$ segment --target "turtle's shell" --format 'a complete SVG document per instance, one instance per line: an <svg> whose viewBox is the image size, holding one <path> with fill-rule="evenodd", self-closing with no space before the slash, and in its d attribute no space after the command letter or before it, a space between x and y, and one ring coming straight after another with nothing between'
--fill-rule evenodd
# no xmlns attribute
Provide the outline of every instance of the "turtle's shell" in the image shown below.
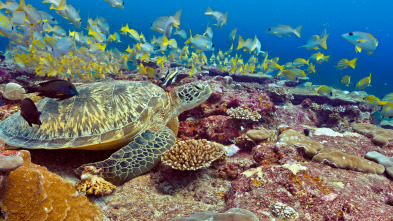
<svg viewBox="0 0 393 221"><path fill-rule="evenodd" d="M96 150L120 148L128 143L138 134L149 128L152 117L158 114L165 115L164 111L168 112L167 107L168 101L168 97L163 89L149 82L121 81L110 81L85 84L77 87L79 95L66 100L60 101L50 98L46 98L36 103L37 108L41 113L40 119L42 123L40 127L37 125L29 126L27 122L23 119L19 111L0 123L0 138L4 139L7 144L13 147L54 149L65 148ZM158 129L166 125L158 125Z"/></svg>

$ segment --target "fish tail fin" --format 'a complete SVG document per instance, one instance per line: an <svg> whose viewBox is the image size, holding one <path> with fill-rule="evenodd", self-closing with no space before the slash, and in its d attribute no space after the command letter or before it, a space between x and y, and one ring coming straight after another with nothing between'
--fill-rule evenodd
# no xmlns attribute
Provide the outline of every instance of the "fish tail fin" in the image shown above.
<svg viewBox="0 0 393 221"><path fill-rule="evenodd" d="M182 11L182 9L179 10L179 12L178 10L174 16L174 20L175 20L173 24L174 27L179 28L180 22L180 18Z"/></svg>
<svg viewBox="0 0 393 221"><path fill-rule="evenodd" d="M353 68L354 70L356 66L356 64L357 58L355 58L350 61L349 62L349 66Z"/></svg>
<svg viewBox="0 0 393 221"><path fill-rule="evenodd" d="M212 12L212 10L209 5L208 8L205 13L207 15L211 14Z"/></svg>
<svg viewBox="0 0 393 221"><path fill-rule="evenodd" d="M227 24L227 17L228 13L227 11L224 15L224 20L223 18L225 24L226 22Z"/></svg>
<svg viewBox="0 0 393 221"><path fill-rule="evenodd" d="M302 26L301 24L300 26L298 26L295 30L294 34L298 36L300 38L301 38L301 34Z"/></svg>
<svg viewBox="0 0 393 221"><path fill-rule="evenodd" d="M106 47L106 44L102 45L101 45L100 49L104 52Z"/></svg>
<svg viewBox="0 0 393 221"><path fill-rule="evenodd" d="M192 39L192 35L191 30L190 28L190 38L183 44L189 44Z"/></svg>
<svg viewBox="0 0 393 221"><path fill-rule="evenodd" d="M67 0L61 0L59 4L56 9L57 10L61 11L66 9L67 6L66 1Z"/></svg>
<svg viewBox="0 0 393 221"><path fill-rule="evenodd" d="M242 37L239 35L238 40L238 46L236 50L238 50L244 47L244 43L245 43Z"/></svg>
<svg viewBox="0 0 393 221"><path fill-rule="evenodd" d="M326 50L327 49L327 45L326 41L328 36L330 35L328 33L327 35L321 38L321 41L320 46Z"/></svg>
<svg viewBox="0 0 393 221"><path fill-rule="evenodd" d="M27 8L24 0L20 0L20 2L19 7L15 10L18 11L25 11Z"/></svg>

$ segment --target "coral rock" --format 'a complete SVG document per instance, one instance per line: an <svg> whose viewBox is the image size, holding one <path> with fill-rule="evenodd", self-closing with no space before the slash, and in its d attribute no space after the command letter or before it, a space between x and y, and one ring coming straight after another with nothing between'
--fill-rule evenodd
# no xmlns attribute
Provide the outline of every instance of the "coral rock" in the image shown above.
<svg viewBox="0 0 393 221"><path fill-rule="evenodd" d="M261 129L257 130L250 130L246 132L246 135L253 140L258 141L260 141L268 139L271 135L271 131L264 128Z"/></svg>
<svg viewBox="0 0 393 221"><path fill-rule="evenodd" d="M361 157L349 154L343 153L334 149L330 148L325 148L313 157L313 161L316 161L321 163L325 163L331 165L335 167L353 170L364 172L380 174L384 173L385 169L383 165L372 162Z"/></svg>
<svg viewBox="0 0 393 221"><path fill-rule="evenodd" d="M373 138L373 142L378 145L383 146L389 144L389 140L393 140L393 130L387 129L382 128L372 124L362 123L357 123L352 125L352 128L357 132Z"/></svg>
<svg viewBox="0 0 393 221"><path fill-rule="evenodd" d="M393 157L388 157L375 151L373 151L368 153L367 153L365 157L368 159L373 160L384 166L386 171L387 172L389 176L393 178Z"/></svg>
<svg viewBox="0 0 393 221"><path fill-rule="evenodd" d="M317 152L323 148L323 145L320 143L311 139L311 138L304 135L292 129L289 129L280 134L279 139L279 141L286 144L298 146L305 149L305 153L310 156L314 156Z"/></svg>
<svg viewBox="0 0 393 221"><path fill-rule="evenodd" d="M286 220L290 221L291 220L295 220L299 218L299 216L297 212L291 207L283 203L279 202L278 202L274 204L270 207L270 208L273 215L281 220Z"/></svg>
<svg viewBox="0 0 393 221"><path fill-rule="evenodd" d="M0 171L6 172L14 170L23 164L23 159L21 156L13 155L6 156L4 155L0 155Z"/></svg>
<svg viewBox="0 0 393 221"><path fill-rule="evenodd" d="M31 163L30 158L30 153L23 150L24 162L22 166L11 172L2 185L0 192L1 208L5 215L6 220L27 220L31 221L56 220L103 220L102 210L92 202L85 196L79 195L72 183L64 180L59 176L50 172L44 167Z"/></svg>
<svg viewBox="0 0 393 221"><path fill-rule="evenodd" d="M25 91L21 85L14 83L8 83L5 87L3 94L4 97L9 100L19 100L25 98Z"/></svg>
<svg viewBox="0 0 393 221"><path fill-rule="evenodd" d="M225 149L223 145L218 143L208 141L204 139L199 140L195 140L179 141L169 150L163 153L161 158L164 164L171 166L173 169L184 170L196 170L205 167L209 167L212 162L219 158L225 153Z"/></svg>
<svg viewBox="0 0 393 221"><path fill-rule="evenodd" d="M258 217L252 212L248 210L239 208L232 208L223 213L211 212L212 211L202 212L198 212L188 217L182 218L174 218L169 221L192 221L196 220L201 221L207 220L212 221L259 221Z"/></svg>

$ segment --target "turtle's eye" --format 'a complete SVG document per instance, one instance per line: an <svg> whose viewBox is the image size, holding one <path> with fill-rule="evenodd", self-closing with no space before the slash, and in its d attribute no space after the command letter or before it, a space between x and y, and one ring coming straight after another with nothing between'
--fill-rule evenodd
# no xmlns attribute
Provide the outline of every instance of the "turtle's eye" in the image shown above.
<svg viewBox="0 0 393 221"><path fill-rule="evenodd" d="M200 85L198 84L196 84L194 85L196 89L201 90L204 88Z"/></svg>

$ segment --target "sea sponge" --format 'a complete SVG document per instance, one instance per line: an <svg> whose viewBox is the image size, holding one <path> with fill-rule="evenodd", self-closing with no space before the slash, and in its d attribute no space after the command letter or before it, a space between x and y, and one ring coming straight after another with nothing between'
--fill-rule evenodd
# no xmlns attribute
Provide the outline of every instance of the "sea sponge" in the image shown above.
<svg viewBox="0 0 393 221"><path fill-rule="evenodd" d="M210 166L211 163L225 154L225 149L223 145L218 143L208 141L205 139L196 140L192 139L190 140L182 141L178 141L171 149L163 153L161 159L163 163L170 166L174 169L183 170L196 170L201 168Z"/></svg>
<svg viewBox="0 0 393 221"><path fill-rule="evenodd" d="M257 111L253 111L250 109L246 107L238 107L236 108L231 108L227 109L226 113L230 116L237 119L249 120L254 121L258 121L261 117L261 116Z"/></svg>
<svg viewBox="0 0 393 221"><path fill-rule="evenodd" d="M25 92L24 88L21 85L14 83L11 82L6 84L3 94L4 98L8 99L9 100L17 100L24 99L25 97Z"/></svg>
<svg viewBox="0 0 393 221"><path fill-rule="evenodd" d="M323 145L320 143L311 139L311 138L306 136L303 134L292 129L289 129L282 132L279 137L279 141L286 144L298 146L304 148L306 154L310 156L314 156L317 152L323 148Z"/></svg>
<svg viewBox="0 0 393 221"><path fill-rule="evenodd" d="M30 153L22 149L24 164L11 172L5 179L0 190L0 205L6 220L26 220L33 221L56 220L103 220L103 215L101 209L97 206L85 196L78 194L72 183L64 180L59 176L50 172L44 167L31 163Z"/></svg>
<svg viewBox="0 0 393 221"><path fill-rule="evenodd" d="M77 190L86 194L93 195L101 195L99 196L109 195L115 188L116 190L116 186L107 181L102 178L102 169L103 168L97 169L93 166L86 166L83 171L81 175L81 180L76 186Z"/></svg>
<svg viewBox="0 0 393 221"><path fill-rule="evenodd" d="M364 172L380 174L384 173L385 169L383 165L370 161L362 157L357 156L349 154L343 153L333 148L326 148L321 150L318 154L314 156L312 160L334 166L335 167L354 170Z"/></svg>

